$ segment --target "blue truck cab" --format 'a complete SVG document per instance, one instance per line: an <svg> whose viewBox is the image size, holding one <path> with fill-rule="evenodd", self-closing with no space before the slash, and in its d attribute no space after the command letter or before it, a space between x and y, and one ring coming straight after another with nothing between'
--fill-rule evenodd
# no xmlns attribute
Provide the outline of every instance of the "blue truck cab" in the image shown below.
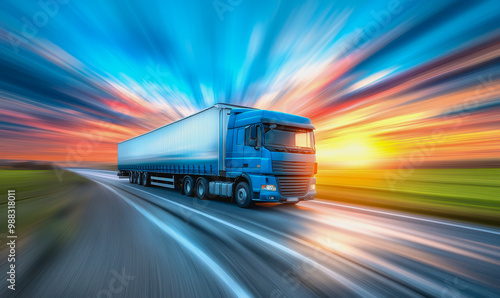
<svg viewBox="0 0 500 298"><path fill-rule="evenodd" d="M228 125L226 155L226 176L230 178L244 177L249 182L251 190L251 197L253 202L271 202L296 204L300 201L314 199L315 195L317 165L315 152L314 127L309 119L301 116L266 110L240 109L232 109ZM235 197L237 204L239 198L238 189L235 190ZM235 181L236 186L239 181Z"/></svg>

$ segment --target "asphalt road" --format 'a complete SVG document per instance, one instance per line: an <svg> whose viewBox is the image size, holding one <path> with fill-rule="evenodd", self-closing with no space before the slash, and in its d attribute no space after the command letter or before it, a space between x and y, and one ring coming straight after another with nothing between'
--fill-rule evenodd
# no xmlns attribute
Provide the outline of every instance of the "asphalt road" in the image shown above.
<svg viewBox="0 0 500 298"><path fill-rule="evenodd" d="M422 216L334 203L320 198L294 206L263 204L251 209L242 209L226 200L203 201L181 195L179 190L134 185L123 179L118 179L115 172L91 170L74 170L79 174L95 182L91 188L74 190L91 198L79 207L70 237L41 255L23 258L24 266L28 272L19 277L16 294L1 288L2 297L13 295L28 297L99 297L262 296L266 297L343 296L382 296L403 297L426 296L453 297L489 297L500 296L500 229Z"/></svg>

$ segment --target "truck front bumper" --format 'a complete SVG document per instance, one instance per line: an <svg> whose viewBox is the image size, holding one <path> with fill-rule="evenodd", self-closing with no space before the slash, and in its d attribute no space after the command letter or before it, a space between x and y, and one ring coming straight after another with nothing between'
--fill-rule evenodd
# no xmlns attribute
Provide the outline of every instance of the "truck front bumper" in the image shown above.
<svg viewBox="0 0 500 298"><path fill-rule="evenodd" d="M266 181L260 181L260 179L253 179L253 176L252 179L254 194L253 201L257 202L282 203L290 203L294 202L301 201L313 200L317 194L316 190L312 190L310 187L314 184L315 185L316 181L316 177L311 177L309 183L308 187L308 191L304 195L291 197L284 196L280 194L279 189L275 191L260 189L261 184L270 184L278 186L278 184L275 177L266 177Z"/></svg>

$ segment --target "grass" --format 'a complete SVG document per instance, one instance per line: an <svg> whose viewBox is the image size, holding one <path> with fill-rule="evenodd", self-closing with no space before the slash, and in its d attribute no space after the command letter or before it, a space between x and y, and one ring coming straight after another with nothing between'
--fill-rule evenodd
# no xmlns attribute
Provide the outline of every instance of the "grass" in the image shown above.
<svg viewBox="0 0 500 298"><path fill-rule="evenodd" d="M318 173L317 178L318 197L332 200L406 211L468 221L478 223L500 226L500 169L416 169L412 171L384 170L340 170L324 169Z"/></svg>

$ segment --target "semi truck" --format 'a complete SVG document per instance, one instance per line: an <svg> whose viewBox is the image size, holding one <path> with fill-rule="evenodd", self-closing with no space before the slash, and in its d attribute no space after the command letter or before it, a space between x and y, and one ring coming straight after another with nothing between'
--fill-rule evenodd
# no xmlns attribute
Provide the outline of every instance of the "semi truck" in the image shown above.
<svg viewBox="0 0 500 298"><path fill-rule="evenodd" d="M311 123L310 119L296 115L235 105L218 103L209 108L151 131L119 143L117 148L118 174L119 178L128 178L129 182L146 186L159 186L169 188L179 188L182 194L203 200L218 197L229 198L243 208L250 208L255 202L297 204L301 201L314 199L316 192L316 175L317 169L314 133L315 128Z"/></svg>

